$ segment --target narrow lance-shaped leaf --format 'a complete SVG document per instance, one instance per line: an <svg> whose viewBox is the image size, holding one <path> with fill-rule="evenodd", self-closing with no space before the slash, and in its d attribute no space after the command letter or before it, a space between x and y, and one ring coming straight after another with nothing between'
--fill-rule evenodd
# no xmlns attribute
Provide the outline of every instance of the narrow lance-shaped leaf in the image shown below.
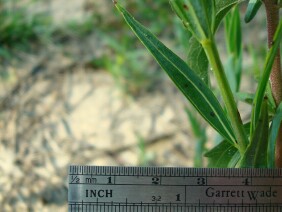
<svg viewBox="0 0 282 212"><path fill-rule="evenodd" d="M208 60L204 50L198 39L194 36L190 36L189 41L190 45L187 52L187 62L189 66L200 78L204 80L206 84L209 84L208 65ZM215 32L219 24L224 17L231 8L242 0L213 0L211 1L207 1L206 3L210 4L215 1L215 5L216 15L214 25L211 17L214 16L213 11L208 16L210 20L210 26L213 34ZM190 19L187 13L189 9L187 2L187 0L170 0L171 5L173 9L183 23L184 26L191 31L189 23Z"/></svg>
<svg viewBox="0 0 282 212"><path fill-rule="evenodd" d="M252 113L251 131L250 135L252 136L255 127L258 121L258 118L260 113L264 95L266 90L269 78L276 55L279 47L282 36L282 21L280 21L276 33L275 33L273 42L272 46L268 52L267 55L264 67L264 70L259 84L257 89L254 101L254 107Z"/></svg>
<svg viewBox="0 0 282 212"><path fill-rule="evenodd" d="M116 3L116 6L123 16L125 20L139 39L155 58L160 65L166 72L176 85L199 112L203 118L207 120L211 126L217 130L220 134L230 142L236 142L234 136L233 131L227 118L221 106L216 98L212 92L205 84L188 66L185 62L176 55L162 43L148 30L133 18L126 10Z"/></svg>
<svg viewBox="0 0 282 212"><path fill-rule="evenodd" d="M256 53L252 45L251 44L248 48L248 52L249 51L253 62L252 63L252 73L254 77L254 78L258 82L261 77L262 73L261 69L260 60L257 51ZM270 83L269 81L267 84L266 90L266 94L269 101L269 109L273 110L272 111L276 109L276 104L274 98L273 99ZM255 98L255 95L254 96ZM253 101L252 102L253 104Z"/></svg>
<svg viewBox="0 0 282 212"><path fill-rule="evenodd" d="M273 118L273 120L271 126L270 134L269 138L268 155L268 167L270 168L274 168L275 166L275 152L276 140L279 132L280 126L282 119L282 103L280 103Z"/></svg>
<svg viewBox="0 0 282 212"><path fill-rule="evenodd" d="M231 89L233 93L237 92L240 86L242 69L242 37L240 19L240 15L238 7L236 7L226 16L225 21L225 30L226 44L228 52L228 58L227 62L225 66L226 73Z"/></svg>
<svg viewBox="0 0 282 212"><path fill-rule="evenodd" d="M250 22L255 16L257 13L262 4L261 0L250 0L248 5L244 20L245 20L246 23Z"/></svg>
<svg viewBox="0 0 282 212"><path fill-rule="evenodd" d="M214 0L215 1L216 15L214 26L214 32L216 31L220 23L227 13L237 4L244 1L245 0Z"/></svg>
<svg viewBox="0 0 282 212"><path fill-rule="evenodd" d="M220 23L225 16L231 9L233 6L245 0L199 0L193 0L170 0L173 9L183 22L186 27L190 28L194 35L198 40L202 40L210 37L212 35L209 33L214 33L217 29Z"/></svg>
<svg viewBox="0 0 282 212"><path fill-rule="evenodd" d="M240 13L238 7L235 7L226 17L225 22L225 26L226 42L229 55L230 54L235 54L233 55L237 58L240 56L242 48L242 36L240 18Z"/></svg>
<svg viewBox="0 0 282 212"><path fill-rule="evenodd" d="M208 86L209 84L208 65L209 65L207 57L204 50L201 45L198 41L186 27L183 27L183 24L180 23L179 20L175 20L175 31L177 38L186 52L187 52L187 59L186 61L188 65Z"/></svg>
<svg viewBox="0 0 282 212"><path fill-rule="evenodd" d="M202 46L195 37L191 37L189 41L189 46L187 54L187 63L190 68L207 84L205 85L209 85L208 65L208 60L204 50Z"/></svg>
<svg viewBox="0 0 282 212"><path fill-rule="evenodd" d="M205 152L205 157L207 157L209 162L208 165L208 167L213 168L224 168L228 167L231 168L229 165L229 164L232 160L235 154L239 152L238 149L231 144L225 140L223 141L211 150L206 153Z"/></svg>
<svg viewBox="0 0 282 212"><path fill-rule="evenodd" d="M259 120L254 133L252 137L251 136L251 141L240 163L240 167L245 168L266 168L268 165L267 158L268 136L268 123L269 125L268 118L268 102L267 98L265 98L262 105L262 109Z"/></svg>
<svg viewBox="0 0 282 212"><path fill-rule="evenodd" d="M207 152L206 152L204 156L208 158L208 167L213 168L219 168L217 167L227 168L225 167L231 168L236 167L236 166L240 159L241 158L240 153L236 147L225 140L223 140L216 146ZM246 134L248 134L250 126L249 122L245 124L244 123L244 127Z"/></svg>
<svg viewBox="0 0 282 212"><path fill-rule="evenodd" d="M170 0L173 9L183 22L184 24L192 33L197 39L200 42L209 38L211 38L215 15L215 5L213 0L205 1L207 0Z"/></svg>
<svg viewBox="0 0 282 212"><path fill-rule="evenodd" d="M178 1L173 0L175 1L170 1L171 5L175 12L181 20L186 29L185 31L187 35L189 41L188 45L190 46L185 46L187 50L187 63L190 68L208 85L209 84L208 65L208 60L204 50L201 44L200 43L192 33L189 29L188 18L186 12L187 8L188 10L187 4L185 7L185 2L182 0L176 0Z"/></svg>

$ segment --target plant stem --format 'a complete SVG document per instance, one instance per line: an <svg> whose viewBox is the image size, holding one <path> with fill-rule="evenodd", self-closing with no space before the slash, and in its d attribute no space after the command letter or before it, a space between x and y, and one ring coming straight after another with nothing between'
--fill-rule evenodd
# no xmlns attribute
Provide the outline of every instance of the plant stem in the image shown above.
<svg viewBox="0 0 282 212"><path fill-rule="evenodd" d="M270 48L272 44L273 38L279 22L279 6L277 2L277 0L264 0L264 3L266 11L267 22L268 40L268 47ZM274 98L277 107L279 105L282 100L282 79L280 57L280 49L278 49L277 53L272 69L270 77L270 79L272 94ZM277 137L276 146L276 157L275 155L276 161L276 166L280 168L282 167L282 126L281 124L280 129Z"/></svg>
<svg viewBox="0 0 282 212"><path fill-rule="evenodd" d="M282 125L281 123L279 130L276 142L276 146L275 159L275 163L277 168L282 168L282 143L281 145L282 139Z"/></svg>
<svg viewBox="0 0 282 212"><path fill-rule="evenodd" d="M279 23L279 8L275 0L264 0L265 7L266 11L267 21L268 41L268 47L270 48L272 45L273 38ZM282 76L281 72L280 55L280 50L278 50L272 69L270 79L272 89L272 93L277 107L282 100Z"/></svg>
<svg viewBox="0 0 282 212"><path fill-rule="evenodd" d="M236 105L236 103L230 87L226 76L224 70L222 63L220 59L218 51L214 41L212 37L212 40L206 40L202 42L202 45L205 50L206 53L212 68L214 71L215 76L224 102L232 125L239 149L241 155L242 157L246 149L248 142L246 134L244 130L242 121Z"/></svg>

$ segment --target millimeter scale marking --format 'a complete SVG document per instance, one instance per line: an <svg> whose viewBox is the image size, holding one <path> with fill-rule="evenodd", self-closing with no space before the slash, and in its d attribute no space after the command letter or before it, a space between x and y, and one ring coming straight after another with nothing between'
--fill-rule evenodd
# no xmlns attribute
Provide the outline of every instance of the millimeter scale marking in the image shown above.
<svg viewBox="0 0 282 212"><path fill-rule="evenodd" d="M74 165L69 167L69 181L68 202L69 212L175 212L242 212L282 212L282 169L245 169L209 168L155 167L125 167L103 166L84 166Z"/></svg>

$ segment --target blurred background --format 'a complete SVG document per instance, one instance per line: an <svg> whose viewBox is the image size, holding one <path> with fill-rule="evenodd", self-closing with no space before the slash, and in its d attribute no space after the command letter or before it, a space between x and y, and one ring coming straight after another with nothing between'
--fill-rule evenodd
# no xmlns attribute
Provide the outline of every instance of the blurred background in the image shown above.
<svg viewBox="0 0 282 212"><path fill-rule="evenodd" d="M67 211L67 169L70 164L94 165L151 166L176 166L203 167L207 165L202 156L206 149L216 144L218 137L195 112L131 32L115 9L111 0L0 0L0 211ZM168 46L184 59L187 55L188 38L182 24L174 15L167 0L122 0L121 3ZM264 30L265 24L264 11L252 23L247 25L242 22L243 46L243 76L241 89L247 92L253 92L256 84L253 75L261 69L265 52L266 34ZM221 26L216 36L224 63L227 61L224 30ZM240 104L243 119L248 120L250 110L248 104ZM243 14L247 6L243 4L240 9Z"/></svg>

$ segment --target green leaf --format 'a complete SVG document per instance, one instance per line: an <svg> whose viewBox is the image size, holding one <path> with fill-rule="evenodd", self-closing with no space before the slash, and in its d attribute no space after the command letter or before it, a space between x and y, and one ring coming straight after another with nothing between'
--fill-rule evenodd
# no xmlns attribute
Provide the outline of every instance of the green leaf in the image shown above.
<svg viewBox="0 0 282 212"><path fill-rule="evenodd" d="M269 106L268 104L269 108L269 112L273 114L275 113L276 109L276 104L274 99L272 93L270 82L267 83L266 91L266 95L269 101Z"/></svg>
<svg viewBox="0 0 282 212"><path fill-rule="evenodd" d="M220 23L225 16L232 8L232 7L241 2L245 0L214 0L215 2L216 13L216 17L214 27L214 32L216 31Z"/></svg>
<svg viewBox="0 0 282 212"><path fill-rule="evenodd" d="M209 84L208 65L208 60L204 50L201 45L188 29L181 26L179 20L173 19L176 20L174 24L179 26L176 26L174 32L176 33L178 41L185 50L187 50L187 60L186 60L188 65L208 86Z"/></svg>
<svg viewBox="0 0 282 212"><path fill-rule="evenodd" d="M257 13L262 4L261 0L250 0L248 5L244 20L245 20L246 23L250 22L255 16Z"/></svg>
<svg viewBox="0 0 282 212"><path fill-rule="evenodd" d="M239 92L235 93L235 96L236 100L247 103L247 104L251 104L253 103L254 95L255 94L246 93L242 92Z"/></svg>
<svg viewBox="0 0 282 212"><path fill-rule="evenodd" d="M209 65L207 57L205 52L202 46L198 41L187 28L182 27L178 26L177 28L176 26L175 32L179 41L184 49L187 50L187 60L186 60L188 65L204 82L208 85L209 85L209 81L208 66ZM179 24L179 21L177 20L176 24Z"/></svg>
<svg viewBox="0 0 282 212"><path fill-rule="evenodd" d="M229 164L236 153L239 153L238 149L236 148L231 144L227 141L225 140L216 146L211 150L204 154L207 157L209 162L208 167L214 168L218 168L222 167L223 168L230 167ZM234 162L232 162L232 167L234 164Z"/></svg>
<svg viewBox="0 0 282 212"><path fill-rule="evenodd" d="M173 20L173 29L172 29L175 35L177 41L177 45L179 45L182 47L180 48L184 50L188 49L189 45L189 41L191 37L193 37L192 33L186 28L178 17L174 17Z"/></svg>
<svg viewBox="0 0 282 212"><path fill-rule="evenodd" d="M204 154L207 157L209 162L208 167L221 167L225 168L227 167L231 168L236 166L240 159L241 158L240 153L236 147L225 140L224 140L216 146L211 150ZM247 135L249 135L248 134L250 130L250 124L249 122L244 124L244 129Z"/></svg>
<svg viewBox="0 0 282 212"><path fill-rule="evenodd" d="M275 151L276 141L280 127L282 119L282 103L280 103L274 116L273 119L271 126L269 139L268 154L268 164L269 168L274 168L275 166Z"/></svg>
<svg viewBox="0 0 282 212"><path fill-rule="evenodd" d="M209 65L207 57L205 52L202 46L197 40L195 37L191 37L189 41L189 45L187 59L188 66L207 84L205 85L209 85L208 65Z"/></svg>
<svg viewBox="0 0 282 212"><path fill-rule="evenodd" d="M196 36L194 32L192 37L190 37L189 42L190 45L188 49L188 58L187 62L189 66L200 78L204 80L206 84L209 84L208 65L208 60L205 52L202 46L199 41L199 36ZM192 17L188 14L189 8L187 3L189 0L170 0L173 9L178 16L182 21L185 27L192 31L190 22L193 22L193 18L196 20L202 19L199 15L199 18ZM243 0L227 0L229 1L222 0L213 0L204 2L207 4L212 4L213 1L215 1L216 9L217 13L216 22L216 29L213 25L213 21L210 21L208 25L212 28L212 32L215 32L220 22L227 13L233 6L242 1ZM213 17L213 11L209 11L208 17ZM190 0L194 5L198 1ZM205 11L203 9L202 13Z"/></svg>
<svg viewBox="0 0 282 212"><path fill-rule="evenodd" d="M191 0L170 0L172 7L175 12L183 22L186 27L191 27L190 21L192 24L193 22L202 23L202 25L200 24L203 27L208 31L208 27L207 26L211 27L211 31L214 33L217 29L220 23L225 16L232 8L234 6L239 3L245 1L243 0L208 0L210 1L203 0L199 1ZM210 18L209 22L208 20L204 20L205 16L206 13L209 20ZM192 14L195 10L198 14L196 16ZM207 7L207 9L202 9L203 6ZM193 7L189 7L191 3ZM191 11L190 8L194 9L196 9Z"/></svg>
<svg viewBox="0 0 282 212"><path fill-rule="evenodd" d="M240 160L241 156L239 151L237 151L233 156L229 163L228 162L228 167L231 168L236 167Z"/></svg>
<svg viewBox="0 0 282 212"><path fill-rule="evenodd" d="M253 94L242 92L237 92L236 94L235 92L235 96L234 94L236 100L239 101L243 102L247 104L252 105L255 97L255 94ZM276 108L275 103L271 102L274 101L270 99L269 96L272 97L272 94L270 93L266 93L266 95L268 99L268 111L270 116L274 114L276 109L274 108ZM250 133L249 131L248 133Z"/></svg>
<svg viewBox="0 0 282 212"><path fill-rule="evenodd" d="M259 120L252 138L250 143L246 150L246 151L240 163L240 167L245 168L266 168L268 165L267 159L268 137L268 102L267 98L265 98L262 105L262 109Z"/></svg>
<svg viewBox="0 0 282 212"><path fill-rule="evenodd" d="M237 59L232 53L228 58L226 64L224 65L227 79L228 79L229 84L232 91L234 93L238 91L240 86L242 69L242 59L241 54Z"/></svg>
<svg viewBox="0 0 282 212"><path fill-rule="evenodd" d="M250 122L248 122L244 124L244 129L247 135L249 135L250 129Z"/></svg>
<svg viewBox="0 0 282 212"><path fill-rule="evenodd" d="M230 13L226 15L225 20L225 36L226 44L229 55L227 62L225 66L226 73L232 92L234 93L238 91L240 86L242 69L242 36L240 20L240 15L238 7L236 6Z"/></svg>
<svg viewBox="0 0 282 212"><path fill-rule="evenodd" d="M125 20L132 30L144 45L151 53L155 58L160 65L166 72L176 85L202 116L205 120L225 138L232 143L232 140L235 144L234 134L229 122L221 106L216 98L212 92L198 76L189 68L185 62L176 55L162 43L148 30L133 18L126 10L116 3L116 6L123 16Z"/></svg>
<svg viewBox="0 0 282 212"><path fill-rule="evenodd" d="M268 52L264 66L264 70L259 84L256 93L254 101L254 107L252 111L251 131L250 135L252 136L254 129L257 124L259 117L265 92L268 84L269 78L272 68L277 52L278 48L279 48L282 36L282 21L280 21L276 33L275 33L272 46Z"/></svg>
<svg viewBox="0 0 282 212"><path fill-rule="evenodd" d="M215 15L215 8L214 1L212 0L207 1L205 0L170 0L170 3L173 9L183 22L186 27L191 31L194 37L196 37L199 42L200 42L209 38L211 38Z"/></svg>
<svg viewBox="0 0 282 212"><path fill-rule="evenodd" d="M240 57L242 48L242 35L241 28L240 15L238 7L236 7L226 16L225 21L226 38L227 46L229 54L234 54L235 57L238 58Z"/></svg>

